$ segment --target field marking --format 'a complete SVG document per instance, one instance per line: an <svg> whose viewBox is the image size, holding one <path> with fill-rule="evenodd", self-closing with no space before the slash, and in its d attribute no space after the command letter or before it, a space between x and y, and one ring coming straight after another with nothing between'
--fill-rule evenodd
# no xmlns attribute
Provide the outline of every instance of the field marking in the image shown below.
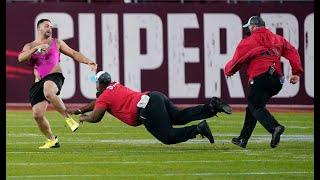
<svg viewBox="0 0 320 180"><path fill-rule="evenodd" d="M97 128L131 128L133 127L122 125L113 125L115 126L110 125L106 125L98 126L98 125L94 127ZM7 128L38 128L37 125L6 125ZM313 124L309 125L311 126L295 126L297 125L291 126L284 126L288 129L314 129ZM234 125L238 125L239 124L225 124L227 125L210 125L212 129L224 127L234 127ZM65 127L68 125L53 125L50 127L55 128ZM143 126L139 126L138 128L142 128L145 126L141 125ZM81 126L83 127L81 128L87 128L85 127ZM240 124L239 125L240 127L240 125L242 126L242 124ZM181 127L179 126L174 126L177 127Z"/></svg>
<svg viewBox="0 0 320 180"><path fill-rule="evenodd" d="M33 137L43 137L43 135L39 133L38 134L34 133L7 133L7 136L12 137L28 137L26 136ZM117 135L122 134L124 133L108 132L104 132L100 133L77 133L77 135L97 135L101 134L108 135ZM141 132L141 133L130 132L130 134L145 134Z"/></svg>
<svg viewBox="0 0 320 180"><path fill-rule="evenodd" d="M180 160L181 161L177 160L173 161L125 161L114 161L106 162L108 161L99 162L95 161L75 162L53 162L45 163L41 162L31 163L6 163L7 166L36 166L61 165L76 165L95 164L155 164L153 163L159 164L163 164L182 163L225 163L244 162L278 162L278 160ZM294 160L291 159L287 160L283 160L281 161L290 162L298 162L305 161L303 162L308 162L311 160Z"/></svg>
<svg viewBox="0 0 320 180"><path fill-rule="evenodd" d="M70 174L50 175L32 175L12 176L6 176L9 178L44 178L48 177L52 178L71 177L138 177L136 176L143 177L148 177L157 176L155 177L164 176L227 176L250 175L273 175L286 174L305 175L314 174L314 172L309 171L311 172L301 171L300 172L294 171L286 171L282 172L239 172L231 173L233 172L213 173L177 173L157 174L113 174L115 175L109 174L76 174L72 175Z"/></svg>
<svg viewBox="0 0 320 180"><path fill-rule="evenodd" d="M130 153L163 153L161 152L169 153L173 152L175 153L180 152L184 153L189 152L198 152L211 151L211 149L191 149L186 150L172 149L166 149L162 150L129 150L125 152ZM212 149L216 152L223 153L242 153L247 155L251 155L260 156L261 154L265 154L265 151L261 151L260 153L253 152L247 149L232 149L228 151L221 149ZM61 153L60 151L24 151L26 152L20 151L8 151L5 153L10 154L48 154ZM308 158L312 159L314 155L301 155L301 158L298 154L298 156L292 158L297 159L301 159ZM295 154L292 153L288 154L288 153L281 152L281 155L277 155L277 157L287 157ZM108 151L104 151L100 153L94 153L97 154L118 153L120 151L116 151L110 150ZM64 152L62 153L68 154L83 154L87 152ZM225 151L223 152L218 152L220 151Z"/></svg>
<svg viewBox="0 0 320 180"><path fill-rule="evenodd" d="M6 133L7 137L43 137L43 135L42 134L30 133L7 133L7 135Z"/></svg>
<svg viewBox="0 0 320 180"><path fill-rule="evenodd" d="M157 144L161 143L161 142L155 139L121 139L113 140L115 139L112 139L108 140L96 140L99 142L109 143L124 144ZM314 142L314 140L313 135L294 136L290 137L290 136L283 135L282 137L281 135L281 141L291 141L310 142ZM251 138L250 142L255 142L259 143L266 142L270 142L271 137L269 136L263 136L259 137L255 137ZM195 144L208 143L208 140L206 139L192 139L182 143L187 144ZM227 143L231 143L230 140L222 140L216 139L215 142Z"/></svg>
<svg viewBox="0 0 320 180"><path fill-rule="evenodd" d="M307 139L314 138L314 135L300 134L288 134L290 135L283 134L280 139L284 138ZM80 132L76 134L79 135L104 135L102 134L109 135L121 135L125 133L121 132L103 132L99 133L91 132ZM7 133L7 136L16 137L36 136L40 136L42 137L43 135L39 133ZM213 136L216 137L236 137L240 134L230 133L213 133ZM268 137L271 138L271 135L264 135L254 134L250 140L253 139L260 138L264 138ZM130 134L147 134L147 132L130 132Z"/></svg>
<svg viewBox="0 0 320 180"><path fill-rule="evenodd" d="M176 153L177 152L182 152L186 153L186 151L187 150L171 149L161 149L159 150L126 150L126 152L131 153L157 153L164 152L168 153L172 152ZM60 151L24 151L26 152L20 151L8 151L5 153L10 154L33 154L50 153L60 153ZM187 151L190 152L203 152L209 149L188 149ZM119 151L117 150L108 150L100 153L94 153L97 154L115 153L119 153ZM249 150L236 149L232 149L232 153L239 152L247 151ZM82 154L87 152L63 152L63 153ZM215 151L224 151L226 150L220 149L215 149ZM210 150L211 152L211 149Z"/></svg>
<svg viewBox="0 0 320 180"><path fill-rule="evenodd" d="M124 144L137 145L158 144L162 144L161 142L155 139L106 139L91 141L93 140L84 140L70 139L70 141L62 141L62 143L69 144L75 144L96 143L105 143ZM281 137L281 141L288 142L292 141L297 142L314 142L314 136L312 135L282 135ZM263 135L259 136L257 134L256 138L255 136L250 139L250 142L261 143L268 142L269 144L270 138L272 137ZM185 142L182 143L184 144L199 144L208 143L208 139L192 139ZM8 145L21 144L38 144L41 142L27 142L23 141L25 142L9 142L5 143ZM216 139L215 142L224 143L231 143L230 140L224 140Z"/></svg>
<svg viewBox="0 0 320 180"><path fill-rule="evenodd" d="M164 152L169 153L173 152L172 153L182 152L184 153L187 151L185 150L175 150L170 149L166 150L161 150L157 151L151 150L141 150L127 151L125 152L132 153L159 153ZM56 153L61 153L61 151L46 151L38 152L40 151L34 152L26 152L16 151L12 151L10 152L5 152L8 154L39 154ZM115 153L119 153L119 151L104 151L100 153L95 153L96 155L99 154ZM63 152L64 154L68 153L73 154L85 154L88 152ZM207 149L202 149L204 150L186 150L189 152L202 152L206 150ZM237 152L239 151L235 151L233 153ZM240 149L239 152L241 152ZM215 150L218 151L220 150Z"/></svg>
<svg viewBox="0 0 320 180"><path fill-rule="evenodd" d="M19 151L21 152L15 151L17 152L13 151L10 151L12 152L5 152L8 154L44 154L57 153L55 152L51 152L53 151L47 152L49 151L37 152L23 152Z"/></svg>
<svg viewBox="0 0 320 180"><path fill-rule="evenodd" d="M293 129L312 129L315 127L311 126L307 127L309 126L286 126L286 128Z"/></svg>
<svg viewBox="0 0 320 180"><path fill-rule="evenodd" d="M39 128L35 125L8 125L5 127L9 128L7 127L12 128ZM98 129L99 127L102 128L100 127L107 128L130 128L130 126L125 127L127 126L96 126ZM68 126L66 125L51 125L51 128L58 128L62 127L63 128ZM83 128L88 128L86 127L80 127Z"/></svg>
<svg viewBox="0 0 320 180"><path fill-rule="evenodd" d="M35 125L36 126L28 125L7 125L6 128L37 128L37 129L39 128ZM63 128L67 126L53 125L55 126L51 126L51 128Z"/></svg>

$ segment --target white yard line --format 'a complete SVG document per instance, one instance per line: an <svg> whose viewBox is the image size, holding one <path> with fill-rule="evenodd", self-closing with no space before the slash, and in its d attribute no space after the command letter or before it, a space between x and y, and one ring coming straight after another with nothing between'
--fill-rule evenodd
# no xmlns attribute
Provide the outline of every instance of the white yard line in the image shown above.
<svg viewBox="0 0 320 180"><path fill-rule="evenodd" d="M124 144L138 145L149 144L161 144L161 142L155 139L114 139L94 140L95 141L89 140L76 140L67 138L69 139L65 141L62 141L62 143L69 144L79 144L90 143L88 144L95 143L105 143ZM314 136L312 135L282 135L281 137L281 141L284 142L288 142L292 141L297 142L314 142ZM270 142L270 136L262 135L254 135L250 140L250 142L262 143L263 142ZM190 140L183 143L185 144L197 144L208 143L208 139L192 139ZM9 142L5 143L8 145L19 144L38 144L41 142L29 142L25 141L23 142L18 141L14 142ZM231 143L229 139L228 140L222 139L224 140L218 139L216 138L215 142L220 143ZM229 136L226 134L220 134L223 136ZM218 135L215 137L219 137Z"/></svg>
<svg viewBox="0 0 320 180"><path fill-rule="evenodd" d="M7 125L6 128L39 128L35 125ZM109 126L96 126L96 128L123 128L121 129L128 128L132 128L129 126L111 126L107 125ZM51 128L54 128L67 127L67 125L55 125L51 126ZM80 127L83 128L87 128L85 127Z"/></svg>
<svg viewBox="0 0 320 180"><path fill-rule="evenodd" d="M38 134L34 133L7 133L7 137L43 137L43 135L39 133ZM115 135L124 134L122 133L110 132L94 133L88 133L80 132L82 133L77 133L77 135ZM130 132L130 134L145 134L141 132L141 133Z"/></svg>
<svg viewBox="0 0 320 180"><path fill-rule="evenodd" d="M61 165L76 165L95 164L155 164L153 163L160 164L172 164L176 163L180 164L185 163L185 164L190 163L225 163L244 162L278 162L278 160L189 160L191 161L185 160L177 160L173 161L125 161L107 161L99 162L95 161L89 162L91 161L85 162L50 162L42 163L44 162L22 163L6 163L7 166L47 166L52 165L50 166ZM308 162L311 160L300 160L296 159L296 160L291 159L289 160L281 160L284 162L299 162L304 161Z"/></svg>
<svg viewBox="0 0 320 180"><path fill-rule="evenodd" d="M39 128L35 125L6 125L7 128ZM127 126L123 125L125 126L118 125L114 126L108 125L98 126L97 124L96 128L133 128L131 127ZM312 129L314 128L313 125L311 126L284 126L288 129ZM212 129L224 127L235 127L235 125L233 124L227 124L225 125L210 125ZM67 126L65 125L53 125L52 128L65 127ZM181 126L177 126L175 127L179 127ZM82 127L85 128L87 127ZM143 127L142 125L141 127Z"/></svg>
<svg viewBox="0 0 320 180"><path fill-rule="evenodd" d="M123 132L97 132L99 133L91 132L80 132L76 134L79 135L122 135L125 133ZM288 135L284 134L280 137L283 138L297 138L295 139L304 138L314 138L314 136L309 134L290 134ZM35 136L40 136L42 137L43 135L39 133L7 133L7 136L12 137L18 137ZM240 134L226 133L214 133L213 131L213 136L216 137L236 137ZM252 135L253 140L255 138L263 138L268 137L266 138L271 138L271 135L264 134L262 135L258 135L254 134L255 135ZM131 132L127 134L145 134L148 132Z"/></svg>
<svg viewBox="0 0 320 180"><path fill-rule="evenodd" d="M47 152L49 151L37 152L29 152L15 151L8 151L5 153L10 154L52 154L57 152L51 152L53 151Z"/></svg>
<svg viewBox="0 0 320 180"><path fill-rule="evenodd" d="M109 174L76 174L72 175L70 174L50 175L32 175L12 176L6 176L9 178L51 178L72 177L149 177L170 176L227 176L252 175L272 175L289 174L293 174L303 176L309 175L313 175L314 173L315 172L297 171L284 171L282 172L234 172L210 173L178 173L158 174L113 174L115 175Z"/></svg>
<svg viewBox="0 0 320 180"><path fill-rule="evenodd" d="M172 149L164 149L162 150L126 150L127 153L155 153L166 152L166 153L170 152L179 153L179 152L184 153L186 152L186 150ZM43 154L50 153L61 153L58 151L49 151L43 150L45 151L35 151L37 152L29 151L24 152L22 151L8 151L5 153L10 154L38 154L45 153ZM97 154L102 154L104 155L108 153L119 153L119 151L115 150L117 151L110 150L112 151L104 151L101 153L94 153ZM190 152L202 152L206 150L204 149L188 149L187 151ZM84 152L65 152L63 153L81 154L86 153ZM243 150L233 150L232 149L233 153L237 152L241 152ZM218 151L220 150L216 150L214 151Z"/></svg>

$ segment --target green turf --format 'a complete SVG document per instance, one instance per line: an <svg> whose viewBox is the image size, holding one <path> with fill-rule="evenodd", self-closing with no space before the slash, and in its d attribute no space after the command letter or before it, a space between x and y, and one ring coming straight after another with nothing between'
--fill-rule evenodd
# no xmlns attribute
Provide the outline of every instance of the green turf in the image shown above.
<svg viewBox="0 0 320 180"><path fill-rule="evenodd" d="M281 137L281 142L277 148L273 149L269 146L271 135L258 123L253 135L248 144L247 149L242 149L234 145L230 141L233 137L238 135L242 127L244 113L234 113L230 116L222 115L208 120L216 140L215 144L209 144L207 140L199 137L193 140L175 145L165 145L156 140L141 126L136 128L128 126L110 116L105 116L102 122L95 124L83 124L76 133L71 133L69 129L65 127L65 123L59 114L55 112L48 112L47 116L52 126L53 133L59 137L61 147L56 149L42 150L37 148L44 143L45 139L38 129L30 111L7 111L6 126L7 135L6 142L7 179L115 179L239 179L314 179L314 142L313 113L273 113L280 123L286 126L286 131Z"/></svg>

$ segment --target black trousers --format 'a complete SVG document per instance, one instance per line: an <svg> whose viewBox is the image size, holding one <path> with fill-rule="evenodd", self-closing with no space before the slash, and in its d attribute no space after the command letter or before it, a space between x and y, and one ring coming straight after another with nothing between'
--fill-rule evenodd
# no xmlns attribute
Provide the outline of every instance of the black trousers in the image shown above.
<svg viewBox="0 0 320 180"><path fill-rule="evenodd" d="M254 80L249 82L248 95L247 94L248 105L246 109L245 121L241 132L239 138L249 139L255 127L258 120L262 125L269 133L273 133L275 128L280 125L265 107L270 98L275 95L278 94L282 87L282 84L279 77L275 74L271 75L267 73L258 76L253 79Z"/></svg>
<svg viewBox="0 0 320 180"><path fill-rule="evenodd" d="M197 129L197 125L193 125L179 128L173 128L173 125L184 125L192 121L199 120L212 117L217 113L212 111L207 104L195 106L180 110L163 94L157 91L153 91L148 94L150 98L148 104L145 109L140 109L139 115L139 119L148 131L156 138L165 144L174 144L187 141L188 140L196 137L199 133Z"/></svg>

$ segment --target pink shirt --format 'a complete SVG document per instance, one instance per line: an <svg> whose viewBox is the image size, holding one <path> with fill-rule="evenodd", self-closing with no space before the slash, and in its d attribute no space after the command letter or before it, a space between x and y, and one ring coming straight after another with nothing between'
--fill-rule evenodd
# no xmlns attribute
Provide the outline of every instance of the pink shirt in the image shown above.
<svg viewBox="0 0 320 180"><path fill-rule="evenodd" d="M51 45L47 53L43 54L43 53L33 53L30 62L31 64L38 73L40 75L41 79L48 75L52 70L60 61L60 53L58 50L57 45L57 41L54 37L51 41Z"/></svg>

